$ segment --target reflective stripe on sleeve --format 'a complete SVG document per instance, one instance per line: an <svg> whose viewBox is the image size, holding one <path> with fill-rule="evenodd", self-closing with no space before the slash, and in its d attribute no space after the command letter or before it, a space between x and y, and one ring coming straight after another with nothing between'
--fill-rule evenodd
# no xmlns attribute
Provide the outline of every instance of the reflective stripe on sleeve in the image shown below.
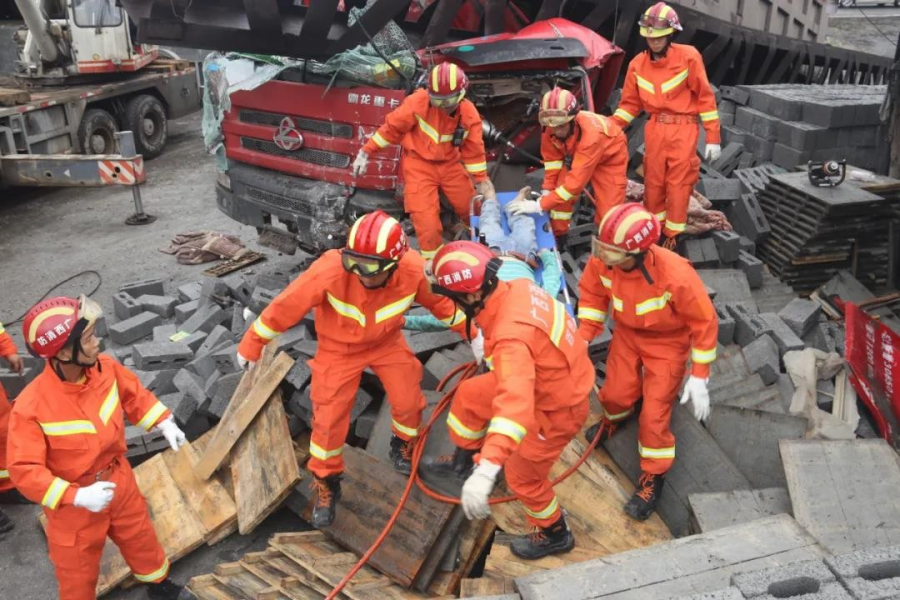
<svg viewBox="0 0 900 600"><path fill-rule="evenodd" d="M604 323L607 319L607 312L597 309L585 307L579 307L578 312L578 318L584 320L589 320Z"/></svg>
<svg viewBox="0 0 900 600"><path fill-rule="evenodd" d="M42 499L41 504L46 507L52 510L56 509L64 494L70 485L70 483L56 476L51 484Z"/></svg>
<svg viewBox="0 0 900 600"><path fill-rule="evenodd" d="M487 432L505 435L517 443L521 443L527 433L524 427L517 423L507 418L494 416L491 420Z"/></svg>
<svg viewBox="0 0 900 600"><path fill-rule="evenodd" d="M167 409L161 402L157 401L154 405L136 425L142 428L146 431L149 431L154 425L161 415L163 415Z"/></svg>

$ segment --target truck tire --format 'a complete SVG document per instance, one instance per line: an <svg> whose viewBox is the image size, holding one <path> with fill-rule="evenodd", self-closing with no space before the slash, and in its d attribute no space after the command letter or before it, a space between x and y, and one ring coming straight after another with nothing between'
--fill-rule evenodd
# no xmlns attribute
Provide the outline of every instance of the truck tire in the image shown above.
<svg viewBox="0 0 900 600"><path fill-rule="evenodd" d="M140 95L130 99L126 107L123 125L133 132L135 145L138 153L146 159L152 159L162 154L167 142L167 114L164 106L157 98L151 95Z"/></svg>
<svg viewBox="0 0 900 600"><path fill-rule="evenodd" d="M78 129L78 140L83 154L114 154L116 147L115 133L119 130L115 120L111 114L104 109L92 108L85 111Z"/></svg>

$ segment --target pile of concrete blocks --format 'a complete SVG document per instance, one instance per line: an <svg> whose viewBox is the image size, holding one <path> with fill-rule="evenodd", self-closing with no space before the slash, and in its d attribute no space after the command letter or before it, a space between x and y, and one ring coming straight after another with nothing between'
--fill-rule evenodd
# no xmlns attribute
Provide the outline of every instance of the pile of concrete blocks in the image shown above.
<svg viewBox="0 0 900 600"><path fill-rule="evenodd" d="M20 354L24 367L21 374L15 372L10 369L5 361L0 361L0 383L9 399L14 400L28 384L42 372L44 368L44 361L29 355Z"/></svg>
<svg viewBox="0 0 900 600"><path fill-rule="evenodd" d="M755 163L770 162L789 170L813 160L846 159L852 164L867 169L876 169L879 163L878 147L884 135L878 113L886 91L885 86L848 85L772 84L768 85L724 87L719 107L724 145L739 144L755 157Z"/></svg>

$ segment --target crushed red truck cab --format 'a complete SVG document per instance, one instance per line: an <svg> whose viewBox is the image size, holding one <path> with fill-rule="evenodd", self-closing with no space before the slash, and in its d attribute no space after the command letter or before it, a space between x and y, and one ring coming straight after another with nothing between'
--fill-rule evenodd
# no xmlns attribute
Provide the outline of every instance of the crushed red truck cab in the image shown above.
<svg viewBox="0 0 900 600"><path fill-rule="evenodd" d="M253 90L234 92L222 125L228 167L217 183L217 207L236 221L254 226L281 250L295 246L313 254L344 245L348 225L360 215L379 208L401 216L403 184L399 169L400 147L388 148L373 158L365 175L353 179L350 169L355 154L415 85L408 85L403 89L387 89L314 74L303 66L283 70L280 76ZM614 87L625 53L597 34L562 18L534 23L516 33L479 38L419 51L424 69L448 59L465 68L470 80L468 98L474 101L484 120L515 146L539 155L539 128L536 118L540 95L557 84L571 88L587 109L603 105ZM505 144L488 142L488 160L521 165L522 170L534 164Z"/></svg>

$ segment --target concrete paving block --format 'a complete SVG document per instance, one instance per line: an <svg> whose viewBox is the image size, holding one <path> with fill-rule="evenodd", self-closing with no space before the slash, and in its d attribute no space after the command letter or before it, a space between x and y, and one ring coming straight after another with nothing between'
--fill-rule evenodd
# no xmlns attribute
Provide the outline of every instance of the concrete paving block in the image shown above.
<svg viewBox="0 0 900 600"><path fill-rule="evenodd" d="M752 312L756 312L756 305L745 273L737 269L702 269L697 272L706 286L715 290L717 294L715 301L716 305L737 304L745 305Z"/></svg>
<svg viewBox="0 0 900 600"><path fill-rule="evenodd" d="M790 351L801 350L805 348L803 340L798 337L776 313L761 313L760 316L769 326L771 330L770 334L777 345L781 356Z"/></svg>
<svg viewBox="0 0 900 600"><path fill-rule="evenodd" d="M837 351L837 343L832 334L831 330L826 323L822 323L816 322L807 334L801 337L805 345L827 353Z"/></svg>
<svg viewBox="0 0 900 600"><path fill-rule="evenodd" d="M713 405L707 426L710 434L754 488L786 487L787 483L778 449L778 441L782 439L800 439L805 435L807 428L806 418L759 410L754 410L719 404Z"/></svg>
<svg viewBox="0 0 900 600"><path fill-rule="evenodd" d="M212 427L208 417L196 411L188 423L182 428L186 435L188 441L192 442L194 441L205 433Z"/></svg>
<svg viewBox="0 0 900 600"><path fill-rule="evenodd" d="M362 385L358 390L356 398L350 415L351 423L354 421L373 403L374 399L373 395L368 392Z"/></svg>
<svg viewBox="0 0 900 600"><path fill-rule="evenodd" d="M738 144L743 145L749 133L735 125L721 125L721 135L723 144L727 145L732 144Z"/></svg>
<svg viewBox="0 0 900 600"><path fill-rule="evenodd" d="M745 236L739 236L740 246L740 250L748 252L750 254L755 255L756 245L754 242Z"/></svg>
<svg viewBox="0 0 900 600"><path fill-rule="evenodd" d="M244 321L243 312L244 307L239 304L235 304L232 309L232 313L230 325L231 332L235 339L239 339L242 338L247 329L252 323L252 321Z"/></svg>
<svg viewBox="0 0 900 600"><path fill-rule="evenodd" d="M130 359L132 352L132 347L131 345L113 350L113 354L118 362L123 363L126 359Z"/></svg>
<svg viewBox="0 0 900 600"><path fill-rule="evenodd" d="M718 343L725 345L731 344L734 339L736 323L727 310L721 308L717 306L716 310L718 318Z"/></svg>
<svg viewBox="0 0 900 600"><path fill-rule="evenodd" d="M175 308L179 301L174 297L150 295L146 294L137 298L137 302L144 311L154 312L164 318L170 318L174 316L175 312Z"/></svg>
<svg viewBox="0 0 900 600"><path fill-rule="evenodd" d="M179 369L185 366L193 357L193 353L189 347L183 343L177 342L146 342L135 345L133 349L133 357L135 365L138 369L149 371Z"/></svg>
<svg viewBox="0 0 900 600"><path fill-rule="evenodd" d="M230 289L226 282L218 278L208 277L202 281L201 286L200 306L208 306L215 304L222 306L230 306L232 302Z"/></svg>
<svg viewBox="0 0 900 600"><path fill-rule="evenodd" d="M195 398L182 392L164 395L158 398L164 405L172 411L176 421L180 426L184 426L198 409L198 404Z"/></svg>
<svg viewBox="0 0 900 600"><path fill-rule="evenodd" d="M156 395L175 393L177 389L174 384L174 378L179 369L167 369L169 370L149 371L152 376L144 387Z"/></svg>
<svg viewBox="0 0 900 600"><path fill-rule="evenodd" d="M459 335L451 331L419 333L412 334L408 331L404 331L403 334L412 352L422 360L432 352L445 348L456 345L460 339Z"/></svg>
<svg viewBox="0 0 900 600"><path fill-rule="evenodd" d="M200 380L204 382L214 373L218 372L215 360L211 354L208 354L199 356L190 362L186 367L189 370L199 376Z"/></svg>
<svg viewBox="0 0 900 600"><path fill-rule="evenodd" d="M781 143L775 143L772 154L772 162L781 167L788 170L793 170L798 166L807 164L812 158L812 151L806 150L798 150Z"/></svg>
<svg viewBox="0 0 900 600"><path fill-rule="evenodd" d="M724 105L726 100L732 103L743 106L747 104L750 100L750 92L746 90L733 86L721 86L720 89L721 96L723 100L721 104Z"/></svg>
<svg viewBox="0 0 900 600"><path fill-rule="evenodd" d="M182 303L186 303L194 301L200 301L202 286L200 282L193 282L183 285L178 288L178 295Z"/></svg>
<svg viewBox="0 0 900 600"><path fill-rule="evenodd" d="M759 138L766 140L773 140L777 138L777 128L780 120L768 114L762 112L750 107L743 106L736 109L735 116L735 125Z"/></svg>
<svg viewBox="0 0 900 600"><path fill-rule="evenodd" d="M460 363L446 357L440 352L434 352L424 365L423 377L421 385L422 389L435 390L440 382L449 372L460 364Z"/></svg>
<svg viewBox="0 0 900 600"><path fill-rule="evenodd" d="M291 272L277 268L271 268L265 272L260 274L257 279L257 286L267 289L279 292L289 285L291 277Z"/></svg>
<svg viewBox="0 0 900 600"><path fill-rule="evenodd" d="M715 204L732 202L738 200L744 191L741 181L736 179L717 179L707 178L700 180L696 187L697 191L709 200Z"/></svg>
<svg viewBox="0 0 900 600"><path fill-rule="evenodd" d="M292 439L293 439L306 431L310 430L303 419L295 415L289 415L288 422L289 432Z"/></svg>
<svg viewBox="0 0 900 600"><path fill-rule="evenodd" d="M213 351L223 344L234 344L234 338L229 329L221 325L216 325L206 338L203 343L196 352L197 356L207 354Z"/></svg>
<svg viewBox="0 0 900 600"><path fill-rule="evenodd" d="M202 331L208 334L213 328L222 323L226 315L225 310L219 306L214 304L199 308L193 315L179 326L179 332L185 332L190 334L198 331Z"/></svg>
<svg viewBox="0 0 900 600"><path fill-rule="evenodd" d="M695 269L708 268L713 268L718 266L718 254L712 257L707 254L708 247L704 242L709 242L712 246L712 251L715 252L715 246L713 241L709 239L688 239L684 244L684 251L687 258L691 263Z"/></svg>
<svg viewBox="0 0 900 600"><path fill-rule="evenodd" d="M788 409L784 403L780 392L776 385L767 386L763 383L763 388L752 392L737 394L731 394L719 403L728 406L743 409L761 411L778 415L788 415ZM754 377L759 377L756 373ZM758 381L762 382L761 377Z"/></svg>
<svg viewBox="0 0 900 600"><path fill-rule="evenodd" d="M241 370L237 362L237 345L232 345L218 350L210 355L217 369L224 374L237 372Z"/></svg>
<svg viewBox="0 0 900 600"><path fill-rule="evenodd" d="M228 374L222 375L218 380L213 398L207 411L210 416L214 416L217 419L221 419L243 375L242 372Z"/></svg>
<svg viewBox="0 0 900 600"><path fill-rule="evenodd" d="M196 400L197 404L201 404L207 399L202 386L204 382L198 380L196 376L186 369L180 369L176 375L173 381L178 390L188 396Z"/></svg>
<svg viewBox="0 0 900 600"><path fill-rule="evenodd" d="M735 340L743 349L764 334L768 334L771 330L767 323L756 313L751 312L744 304L729 303L725 305L728 312L736 322L735 331Z"/></svg>
<svg viewBox="0 0 900 600"><path fill-rule="evenodd" d="M310 390L308 388L302 391L294 392L291 396L286 407L289 413L296 415L303 419L310 427L312 423L312 407L310 397Z"/></svg>
<svg viewBox="0 0 900 600"><path fill-rule="evenodd" d="M809 560L776 567L733 574L732 585L738 588L747 599L775 597L782 598L802 597L811 600L839 599L843 596L820 596L819 591L829 583L836 583L836 578L822 560Z"/></svg>
<svg viewBox="0 0 900 600"><path fill-rule="evenodd" d="M740 236L732 231L715 231L710 235L715 244L719 259L723 263L732 263L738 260L738 255L741 249L740 244Z"/></svg>
<svg viewBox="0 0 900 600"><path fill-rule="evenodd" d="M126 320L139 314L144 311L135 298L124 292L118 292L112 296L114 313L119 321Z"/></svg>
<svg viewBox="0 0 900 600"><path fill-rule="evenodd" d="M306 360L296 360L286 376L285 381L299 391L305 388L310 381L311 377L311 371Z"/></svg>
<svg viewBox="0 0 900 600"><path fill-rule="evenodd" d="M203 388L208 401L204 405L204 413L215 418L220 418L217 416L209 414L209 407L215 396L218 388L218 382L223 377L222 373L216 370L204 381Z"/></svg>
<svg viewBox="0 0 900 600"><path fill-rule="evenodd" d="M126 284L119 288L119 292L126 293L135 299L144 294L165 295L164 287L164 283L162 279L149 279L145 280L137 281Z"/></svg>
<svg viewBox="0 0 900 600"><path fill-rule="evenodd" d="M200 330L191 334L187 334L187 332L179 331L170 337L170 341L183 343L189 347L195 354L200 349L208 334Z"/></svg>
<svg viewBox="0 0 900 600"><path fill-rule="evenodd" d="M888 546L886 547L875 547L829 557L826 557L826 563L840 581L852 594L856 600L893 600L900 597L900 546Z"/></svg>
<svg viewBox="0 0 900 600"><path fill-rule="evenodd" d="M737 588L730 587L724 589L712 592L708 592L686 596L682 596L670 600L744 600L744 597Z"/></svg>
<svg viewBox="0 0 900 600"><path fill-rule="evenodd" d="M166 342L170 341L171 336L176 333L177 329L175 324L165 324L153 328L153 342Z"/></svg>
<svg viewBox="0 0 900 600"><path fill-rule="evenodd" d="M757 289L763 286L763 263L753 255L740 250L736 266L746 274L751 289Z"/></svg>
<svg viewBox="0 0 900 600"><path fill-rule="evenodd" d="M286 351L303 342L312 341L312 337L309 331L305 325L301 323L289 329L274 339L272 343L276 344L279 351Z"/></svg>
<svg viewBox="0 0 900 600"><path fill-rule="evenodd" d="M766 488L750 490L735 490L727 492L690 494L689 498L693 519L698 532L703 533L744 523L749 523L758 519L779 514L793 514L789 495L786 488Z"/></svg>
<svg viewBox="0 0 900 600"><path fill-rule="evenodd" d="M366 440L370 439L378 417L380 407L372 404L357 417L354 429L355 435Z"/></svg>
<svg viewBox="0 0 900 600"><path fill-rule="evenodd" d="M826 129L810 123L800 122L781 121L777 125L777 139L778 143L795 150L804 151L811 151L820 146L832 146L824 143Z"/></svg>
<svg viewBox="0 0 900 600"><path fill-rule="evenodd" d="M179 324L183 323L196 313L199 308L199 300L193 300L176 306L175 310L176 322Z"/></svg>
<svg viewBox="0 0 900 600"><path fill-rule="evenodd" d="M256 287L258 278L255 276L236 273L228 276L223 280L229 289L232 298L244 306L249 306L251 300L253 289Z"/></svg>
<svg viewBox="0 0 900 600"><path fill-rule="evenodd" d="M156 314L148 312L143 312L138 315L117 323L109 327L110 340L119 345L128 345L138 341L152 334L154 328L162 323L161 318Z"/></svg>
<svg viewBox="0 0 900 600"><path fill-rule="evenodd" d="M769 334L764 334L748 345L743 348L743 353L749 369L751 373L758 373L767 386L777 383L780 372L780 359L777 345Z"/></svg>
<svg viewBox="0 0 900 600"><path fill-rule="evenodd" d="M254 290L250 301L249 308L257 315L261 314L264 309L275 299L281 290L269 289L262 287L258 284Z"/></svg>
<svg viewBox="0 0 900 600"><path fill-rule="evenodd" d="M756 243L764 242L771 233L771 228L754 194L742 194L739 200L735 202L728 213L729 219L733 225L734 231Z"/></svg>
<svg viewBox="0 0 900 600"><path fill-rule="evenodd" d="M798 337L804 337L818 320L818 318L822 311L818 303L800 298L796 298L789 303L778 315Z"/></svg>

